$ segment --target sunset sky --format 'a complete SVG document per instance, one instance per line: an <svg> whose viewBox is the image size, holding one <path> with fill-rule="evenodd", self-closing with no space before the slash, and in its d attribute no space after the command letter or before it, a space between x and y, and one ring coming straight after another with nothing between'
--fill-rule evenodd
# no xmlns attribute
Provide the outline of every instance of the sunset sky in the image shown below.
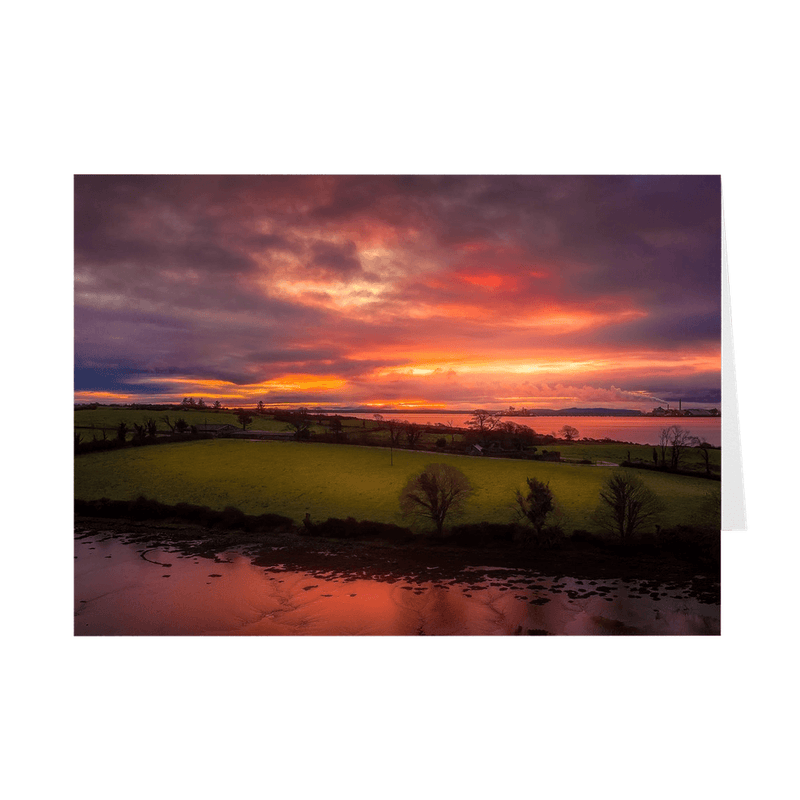
<svg viewBox="0 0 800 800"><path fill-rule="evenodd" d="M646 410L682 399L684 407L708 407L720 404L720 181L718 176L521 177L505 176L75 176L75 402L180 402L186 395L229 406L253 404L336 407L556 408L598 406Z"/></svg>

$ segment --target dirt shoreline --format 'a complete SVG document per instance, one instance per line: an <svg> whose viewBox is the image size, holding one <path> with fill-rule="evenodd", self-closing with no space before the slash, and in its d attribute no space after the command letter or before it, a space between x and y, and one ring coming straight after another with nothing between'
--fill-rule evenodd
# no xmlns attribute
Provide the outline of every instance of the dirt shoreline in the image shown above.
<svg viewBox="0 0 800 800"><path fill-rule="evenodd" d="M131 520L76 516L75 533L77 537L105 534L152 547L174 547L185 553L219 561L219 554L228 551L240 552L250 558L256 566L306 571L312 574L337 574L346 579L370 577L376 580L393 582L400 579L415 582L435 580L473 582L498 575L498 571L532 570L541 575L589 580L608 579L635 580L653 588L664 584L683 585L699 602L720 604L719 570L708 570L669 554L624 552L618 548L568 541L556 550L533 550L516 547L468 548L436 543L391 544L375 540L355 541L317 537L286 531L253 534L239 531L221 531L183 523L157 522L139 522Z"/></svg>

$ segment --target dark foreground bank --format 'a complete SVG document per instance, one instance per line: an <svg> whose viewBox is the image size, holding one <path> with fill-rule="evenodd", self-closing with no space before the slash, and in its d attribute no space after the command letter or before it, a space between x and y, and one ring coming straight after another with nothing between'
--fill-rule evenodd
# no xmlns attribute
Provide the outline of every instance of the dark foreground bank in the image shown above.
<svg viewBox="0 0 800 800"><path fill-rule="evenodd" d="M426 581L434 567L442 578L453 581L474 580L477 575L488 575L497 568L533 570L546 575L565 576L586 580L612 579L635 580L656 585L680 583L689 585L693 596L702 602L720 604L718 541L696 540L697 531L662 532L661 536L625 545L583 533L543 546L504 537L491 544L492 526L483 529L484 539L474 532L462 538L467 544L406 534L407 529L381 531L370 526L375 524L336 519L305 530L273 520L262 520L263 525L236 525L233 512L228 514L225 527L192 523L173 518L153 519L114 518L108 505L102 514L76 513L75 527L80 536L101 532L150 548L169 546L189 555L215 559L219 553L235 550L247 556L257 566L272 567L276 562L276 552L285 569L365 576L378 580ZM341 534L347 530L364 538L347 538Z"/></svg>

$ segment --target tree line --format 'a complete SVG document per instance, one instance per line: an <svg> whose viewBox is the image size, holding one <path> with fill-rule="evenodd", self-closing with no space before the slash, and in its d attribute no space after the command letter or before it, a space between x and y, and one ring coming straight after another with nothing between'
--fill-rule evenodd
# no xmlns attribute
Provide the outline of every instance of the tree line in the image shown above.
<svg viewBox="0 0 800 800"><path fill-rule="evenodd" d="M438 536L442 535L446 518L461 513L476 488L462 471L450 464L434 463L426 466L422 472L411 477L402 490L400 496L400 509L404 516L432 523ZM611 475L604 484L600 492L594 519L601 528L625 541L629 541L646 528L654 524L662 507L658 498L638 477L626 471L619 471ZM536 541L543 543L551 542L563 536L563 531L558 524L548 524L551 516L558 510L550 485L532 477L526 479L526 490L516 490L511 501L511 505L520 521L527 523L532 530Z"/></svg>

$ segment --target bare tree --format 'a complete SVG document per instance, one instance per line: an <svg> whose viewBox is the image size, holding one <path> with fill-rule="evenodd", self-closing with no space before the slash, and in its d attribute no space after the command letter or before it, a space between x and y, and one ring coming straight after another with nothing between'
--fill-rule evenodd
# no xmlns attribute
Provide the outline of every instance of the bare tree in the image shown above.
<svg viewBox="0 0 800 800"><path fill-rule="evenodd" d="M470 419L466 422L467 427L480 433L491 431L495 429L499 423L501 418L501 412L493 412L481 409L474 410Z"/></svg>
<svg viewBox="0 0 800 800"><path fill-rule="evenodd" d="M632 538L646 526L654 521L660 510L661 506L656 496L639 478L622 470L611 475L602 488L600 495L600 503L595 515L596 522L603 528L617 535L626 541Z"/></svg>
<svg viewBox="0 0 800 800"><path fill-rule="evenodd" d="M390 466L393 466L393 449L399 445L400 438L404 431L404 423L392 418L387 420L380 414L374 414L373 416L379 425L379 430L387 430L389 434L390 446Z"/></svg>
<svg viewBox="0 0 800 800"><path fill-rule="evenodd" d="M576 428L570 425L565 425L560 429L559 433L561 433L562 437L568 441L572 441L578 438L579 432Z"/></svg>
<svg viewBox="0 0 800 800"><path fill-rule="evenodd" d="M678 426L674 425L660 431L659 442L662 453L662 466L666 464L667 451L669 452L670 462L670 466L674 471L679 468L681 460L687 448L696 446L700 441L687 430Z"/></svg>
<svg viewBox="0 0 800 800"><path fill-rule="evenodd" d="M705 467L706 475L711 475L710 464L710 452L713 447L711 444L704 440L697 445L703 463Z"/></svg>
<svg viewBox="0 0 800 800"><path fill-rule="evenodd" d="M218 412L222 407L220 400L216 400L213 405L212 408L214 412Z"/></svg>
<svg viewBox="0 0 800 800"><path fill-rule="evenodd" d="M411 449L414 449L416 444L419 440L424 432L424 428L414 423L404 422L404 431L408 444Z"/></svg>
<svg viewBox="0 0 800 800"><path fill-rule="evenodd" d="M669 447L671 433L672 427L667 428L660 429L659 438L660 462L661 467L666 467L666 462L667 454Z"/></svg>
<svg viewBox="0 0 800 800"><path fill-rule="evenodd" d="M449 464L435 463L427 465L421 473L410 478L400 495L400 506L402 513L406 516L418 517L432 521L436 529L437 535L441 536L445 519L449 513L456 514L461 511L465 502L474 489L470 481L461 471Z"/></svg>

